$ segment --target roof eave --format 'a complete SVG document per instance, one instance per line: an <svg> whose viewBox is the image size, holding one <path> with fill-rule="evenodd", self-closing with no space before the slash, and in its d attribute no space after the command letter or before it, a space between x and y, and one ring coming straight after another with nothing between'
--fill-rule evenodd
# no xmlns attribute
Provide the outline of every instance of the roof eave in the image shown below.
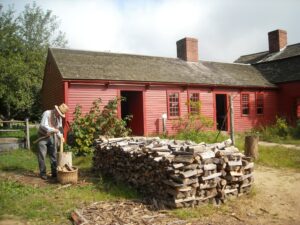
<svg viewBox="0 0 300 225"><path fill-rule="evenodd" d="M92 79L94 80L88 79L69 79L64 79L65 83L66 82L74 83L81 84L79 83L86 84L96 83L105 85L106 84L113 85L117 85L128 84L135 85L166 86L181 86L192 87L213 88L222 88L241 89L246 89L244 88L251 89L275 89L279 88L275 85L265 86L260 86L232 85L211 84L196 83L180 82L168 82L148 81L138 81L118 80L112 80Z"/></svg>

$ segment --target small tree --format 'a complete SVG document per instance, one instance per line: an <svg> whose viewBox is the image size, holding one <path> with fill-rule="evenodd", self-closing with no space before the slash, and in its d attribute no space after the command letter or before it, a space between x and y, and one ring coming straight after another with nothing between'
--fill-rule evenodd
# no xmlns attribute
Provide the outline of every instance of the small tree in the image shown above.
<svg viewBox="0 0 300 225"><path fill-rule="evenodd" d="M49 46L65 47L67 42L64 34L59 29L59 25L57 21L57 17L49 10L45 11L34 3L26 5L24 10L17 16L15 12L11 6L6 11L0 6L0 113L8 119L16 117L22 119L29 116L35 120L41 115L40 98L39 99L41 89L44 69L45 65L47 50Z"/></svg>
<svg viewBox="0 0 300 225"><path fill-rule="evenodd" d="M182 132L198 132L212 127L213 125L213 120L201 114L201 103L200 101L192 102L192 101L189 103L193 111L180 118L173 123L173 127L177 129L179 133Z"/></svg>
<svg viewBox="0 0 300 225"><path fill-rule="evenodd" d="M76 155L85 155L93 152L91 147L95 139L100 135L111 137L118 137L127 136L131 133L130 129L126 127L127 121L129 121L131 117L127 117L123 120L117 117L117 107L118 103L122 99L116 99L109 101L102 111L100 109L101 97L93 102L92 106L87 114L83 115L81 106L76 106L74 114L74 120L71 126L71 131L73 136L73 140L71 144L73 151Z"/></svg>

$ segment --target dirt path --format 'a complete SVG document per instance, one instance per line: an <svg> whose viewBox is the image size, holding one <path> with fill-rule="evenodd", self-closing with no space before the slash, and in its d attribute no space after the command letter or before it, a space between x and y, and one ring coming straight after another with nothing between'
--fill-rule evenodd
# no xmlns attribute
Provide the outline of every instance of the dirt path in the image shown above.
<svg viewBox="0 0 300 225"><path fill-rule="evenodd" d="M300 225L300 203L299 199L300 193L300 173L292 170L282 169L275 169L267 167L257 166L255 169L255 184L253 193L253 196L243 196L240 198L227 203L222 210L209 216L187 222L187 224L208 225L206 224L217 225L242 225L246 224L255 225ZM43 181L33 174L28 174L18 175L10 173L2 174L0 174L0 179L9 176L9 178L23 183L41 187L54 184ZM12 223L3 223L0 219L0 225L5 224L25 224L18 220L14 221L8 221Z"/></svg>
<svg viewBox="0 0 300 225"><path fill-rule="evenodd" d="M249 200L249 205L245 207L244 215L250 215L250 221L254 224L286 224L284 225L293 224L300 224L300 203L299 199L300 193L300 173L292 170L282 169L274 169L266 167L257 167L255 174L255 190L257 193L254 199ZM254 215L258 215L257 219ZM252 215L255 218L251 218Z"/></svg>
<svg viewBox="0 0 300 225"><path fill-rule="evenodd" d="M254 196L252 197L241 198L233 203L229 203L230 209L235 214L229 214L223 217L223 223L222 222L222 215L218 215L215 224L236 224L275 225L275 224L282 225L300 225L300 203L299 199L300 193L300 173L292 170L282 169L273 169L273 168L258 166L255 170L255 177Z"/></svg>
<svg viewBox="0 0 300 225"><path fill-rule="evenodd" d="M281 146L281 147L290 148L298 150L300 150L300 146L299 145L287 144L272 143L272 142L259 141L259 145L270 147Z"/></svg>

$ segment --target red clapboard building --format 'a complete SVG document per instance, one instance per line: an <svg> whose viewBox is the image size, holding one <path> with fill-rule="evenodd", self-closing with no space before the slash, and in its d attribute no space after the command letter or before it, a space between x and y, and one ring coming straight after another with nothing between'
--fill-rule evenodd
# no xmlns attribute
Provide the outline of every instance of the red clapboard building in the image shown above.
<svg viewBox="0 0 300 225"><path fill-rule="evenodd" d="M282 115L292 122L300 117L300 44L286 46L286 31L278 30L269 33L269 51L242 56L234 63L226 63L198 60L198 40L193 38L185 38L177 42L177 58L172 58L98 52L51 48L48 53L43 83L42 94L43 105L44 109L50 109L56 104L64 102L71 108L66 116L65 130L73 119L73 113L76 105L81 105L84 112L88 112L92 102L100 97L102 101L102 106L115 97L126 97L126 102L122 102L118 108L118 115L122 118L128 115L133 115L132 120L129 125L135 135L149 135L161 133L163 129L162 120L162 115L167 114L166 129L168 134L176 133L174 122L190 112L197 113L195 108L190 102L201 102L201 113L214 121L214 129L229 130L230 118L228 114L229 104L229 96L233 97L234 125L236 131L245 131L257 126L273 123L277 115Z"/></svg>

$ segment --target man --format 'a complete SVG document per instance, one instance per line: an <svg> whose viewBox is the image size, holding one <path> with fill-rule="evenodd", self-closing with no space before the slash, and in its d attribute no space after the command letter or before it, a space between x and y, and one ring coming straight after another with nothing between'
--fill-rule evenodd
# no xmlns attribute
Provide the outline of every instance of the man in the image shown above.
<svg viewBox="0 0 300 225"><path fill-rule="evenodd" d="M64 142L63 133L62 122L62 118L65 118L65 114L68 110L68 106L64 103L59 106L55 105L54 110L46 110L43 114L38 133L39 133L40 139L38 143L38 160L40 173L40 177L45 180L47 179L45 162L47 151L50 157L51 170L53 178L57 176L57 169L56 171L57 163L57 148L61 141Z"/></svg>

